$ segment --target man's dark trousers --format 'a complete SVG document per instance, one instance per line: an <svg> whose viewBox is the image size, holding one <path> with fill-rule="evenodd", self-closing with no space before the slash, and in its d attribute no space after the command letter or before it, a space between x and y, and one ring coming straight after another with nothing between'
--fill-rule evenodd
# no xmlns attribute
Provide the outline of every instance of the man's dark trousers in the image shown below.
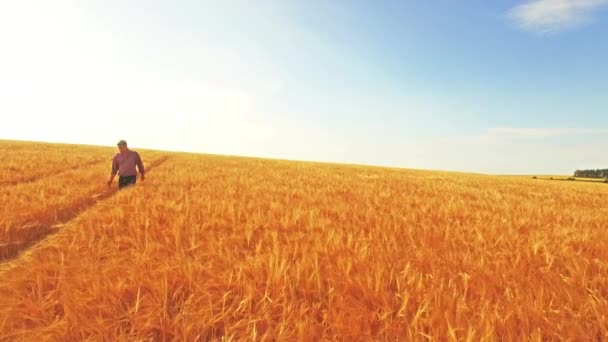
<svg viewBox="0 0 608 342"><path fill-rule="evenodd" d="M135 176L119 176L118 183L119 190L129 186L137 184L136 183L137 177Z"/></svg>

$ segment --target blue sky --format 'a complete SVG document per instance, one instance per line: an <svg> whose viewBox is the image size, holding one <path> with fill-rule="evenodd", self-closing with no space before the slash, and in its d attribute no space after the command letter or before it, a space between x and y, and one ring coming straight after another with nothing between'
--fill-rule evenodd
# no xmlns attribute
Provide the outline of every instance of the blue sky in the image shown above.
<svg viewBox="0 0 608 342"><path fill-rule="evenodd" d="M0 127L0 138L88 143L110 145L122 137L134 146L199 152L492 173L553 174L570 173L577 168L608 167L608 122L607 109L608 51L608 0L460 1L255 1L183 1L161 2L125 1L25 1L0 3L0 111L4 123Z"/></svg>

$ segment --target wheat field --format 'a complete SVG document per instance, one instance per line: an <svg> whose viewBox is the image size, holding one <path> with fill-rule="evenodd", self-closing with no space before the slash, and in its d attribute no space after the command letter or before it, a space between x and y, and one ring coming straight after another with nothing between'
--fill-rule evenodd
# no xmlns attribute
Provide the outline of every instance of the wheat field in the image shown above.
<svg viewBox="0 0 608 342"><path fill-rule="evenodd" d="M0 341L106 340L111 341L198 341L221 340L300 341L337 340L437 341L608 340L608 185L588 182L558 182L528 177L497 176L151 151L137 149L150 170L146 181L120 193L105 186L115 148L0 141Z"/></svg>

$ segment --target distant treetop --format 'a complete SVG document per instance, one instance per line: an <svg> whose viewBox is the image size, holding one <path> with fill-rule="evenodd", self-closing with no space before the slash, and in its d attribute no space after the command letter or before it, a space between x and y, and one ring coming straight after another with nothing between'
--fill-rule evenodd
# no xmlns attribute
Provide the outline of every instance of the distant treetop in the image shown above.
<svg viewBox="0 0 608 342"><path fill-rule="evenodd" d="M591 169L587 170L576 170L574 174L575 177L590 178L604 178L608 177L608 169Z"/></svg>

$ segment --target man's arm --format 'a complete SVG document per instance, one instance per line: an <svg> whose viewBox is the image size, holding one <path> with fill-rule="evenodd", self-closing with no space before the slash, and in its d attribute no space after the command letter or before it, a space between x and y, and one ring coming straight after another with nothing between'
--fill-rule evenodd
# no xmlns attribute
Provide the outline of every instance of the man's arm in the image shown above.
<svg viewBox="0 0 608 342"><path fill-rule="evenodd" d="M145 169L141 158L139 154L140 153L137 153L136 158L136 162L137 168L141 176L141 180L144 180L145 178Z"/></svg>
<svg viewBox="0 0 608 342"><path fill-rule="evenodd" d="M107 182L108 186L111 186L112 182L113 182L114 178L118 171L118 163L116 159L116 157L114 157L112 161L112 169L110 177L108 181Z"/></svg>

